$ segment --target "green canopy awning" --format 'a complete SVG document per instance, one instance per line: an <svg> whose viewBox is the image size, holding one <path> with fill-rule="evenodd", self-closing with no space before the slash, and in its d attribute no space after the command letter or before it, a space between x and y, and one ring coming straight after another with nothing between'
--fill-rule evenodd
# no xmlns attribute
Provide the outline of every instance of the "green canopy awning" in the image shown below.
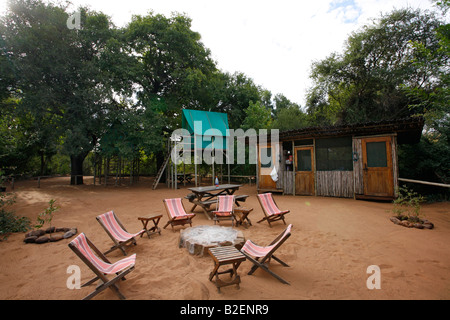
<svg viewBox="0 0 450 320"><path fill-rule="evenodd" d="M210 149L214 148L220 150L227 150L227 138L229 135L229 127L227 114L223 113L194 110L184 109L182 112L182 128L188 131L191 137L183 137L183 143L191 143L193 149L195 144L197 149ZM194 138L196 139L194 143Z"/></svg>

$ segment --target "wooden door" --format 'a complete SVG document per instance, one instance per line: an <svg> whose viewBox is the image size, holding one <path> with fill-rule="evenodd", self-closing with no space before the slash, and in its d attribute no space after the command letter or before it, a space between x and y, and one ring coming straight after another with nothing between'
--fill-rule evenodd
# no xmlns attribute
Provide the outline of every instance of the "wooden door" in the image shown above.
<svg viewBox="0 0 450 320"><path fill-rule="evenodd" d="M295 193L298 195L315 195L314 180L314 166L313 147L296 147L295 150L294 160L295 166Z"/></svg>
<svg viewBox="0 0 450 320"><path fill-rule="evenodd" d="M385 197L389 198L394 197L394 190L393 167L392 154L391 137L377 137L375 138L368 138L362 139L363 173L364 195L368 196Z"/></svg>
<svg viewBox="0 0 450 320"><path fill-rule="evenodd" d="M276 189L276 181L272 180L271 174L275 164L275 147L269 146L260 146L259 149L258 159L259 175L259 189L263 189L269 190Z"/></svg>

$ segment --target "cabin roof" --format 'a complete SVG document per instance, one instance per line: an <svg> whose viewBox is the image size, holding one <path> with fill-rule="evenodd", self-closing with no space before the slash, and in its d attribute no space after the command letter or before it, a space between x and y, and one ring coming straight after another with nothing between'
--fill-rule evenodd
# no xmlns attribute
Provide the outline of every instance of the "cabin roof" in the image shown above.
<svg viewBox="0 0 450 320"><path fill-rule="evenodd" d="M298 140L312 138L327 137L350 136L363 136L387 134L397 134L397 140L399 144L406 143L417 143L420 139L424 124L424 119L421 117L413 117L402 119L363 123L332 126L312 127L283 131L279 132L279 140L282 141Z"/></svg>

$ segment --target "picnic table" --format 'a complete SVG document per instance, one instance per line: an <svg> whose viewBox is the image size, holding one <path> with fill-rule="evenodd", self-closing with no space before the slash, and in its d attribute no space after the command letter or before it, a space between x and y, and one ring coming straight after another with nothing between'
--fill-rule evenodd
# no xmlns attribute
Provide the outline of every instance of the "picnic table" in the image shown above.
<svg viewBox="0 0 450 320"><path fill-rule="evenodd" d="M202 208L208 218L211 219L209 212L212 211L211 205L216 203L218 198L217 197L221 195L231 195L235 193L243 185L233 184L224 184L216 186L209 186L188 188L192 193L185 197L194 204L191 210L191 213L198 205ZM239 202L244 202L249 195L235 195L235 205L240 206Z"/></svg>

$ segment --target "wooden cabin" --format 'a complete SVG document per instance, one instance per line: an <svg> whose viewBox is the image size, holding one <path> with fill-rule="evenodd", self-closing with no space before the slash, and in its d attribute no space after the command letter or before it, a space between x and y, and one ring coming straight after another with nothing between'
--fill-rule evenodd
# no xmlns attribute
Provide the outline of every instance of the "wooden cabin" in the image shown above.
<svg viewBox="0 0 450 320"><path fill-rule="evenodd" d="M259 192L279 192L292 195L307 195L341 197L360 199L381 199L386 200L395 198L398 184L398 172L397 145L404 143L417 143L420 139L424 123L422 118L410 118L401 120L340 126L307 128L279 132L279 142L273 141L264 145L258 144L257 186ZM265 160L261 163L261 159L270 159L270 161Z"/></svg>

